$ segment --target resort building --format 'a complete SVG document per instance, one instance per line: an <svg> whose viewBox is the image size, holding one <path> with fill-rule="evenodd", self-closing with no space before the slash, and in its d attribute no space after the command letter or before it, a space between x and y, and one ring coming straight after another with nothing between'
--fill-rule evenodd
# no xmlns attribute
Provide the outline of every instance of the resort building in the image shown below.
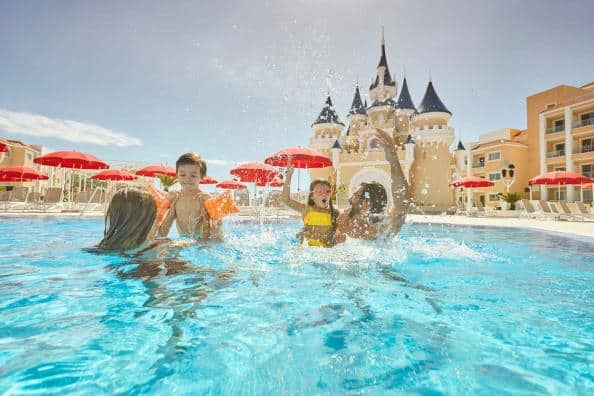
<svg viewBox="0 0 594 396"><path fill-rule="evenodd" d="M450 147L454 140L454 130L448 123L452 114L438 96L432 81L429 81L423 98L418 106L414 106L405 77L399 92L397 83L388 66L384 39L382 34L380 59L369 89L370 105L362 100L359 85L355 89L352 104L347 116L347 125L341 121L329 95L321 112L312 125L313 135L310 141L310 146L330 156L334 167L310 170L310 179L331 179L337 186L337 203L339 207L346 205L348 198L362 182L379 182L387 191L391 200L391 177L388 163L374 133L374 128L379 128L392 134L398 147L401 165L410 186L411 197L417 211L425 213L438 213L454 210L454 194L449 185L451 181L450 161L452 157Z"/></svg>
<svg viewBox="0 0 594 396"><path fill-rule="evenodd" d="M496 183L493 187L456 192L457 199L465 202L477 200L488 206L496 206L500 204L498 194L508 192L519 193L521 197L548 200L559 200L592 202L592 187L582 190L580 186L536 186L531 188L528 184L529 179L545 172L566 170L580 173L589 177L594 177L594 82L578 87L560 85L527 97L527 126L526 130L504 129L480 135L478 142L466 143L466 149L460 141L454 155L455 173L460 176L472 175L482 177ZM511 166L514 171L514 177L510 178L507 170Z"/></svg>
<svg viewBox="0 0 594 396"><path fill-rule="evenodd" d="M495 207L501 205L500 194L507 193L516 193L523 197L530 176L528 172L528 156L529 148L527 142L527 132L509 128L481 134L477 142L468 143L466 149L460 141L454 155L456 162L456 178L472 175L484 178L494 183L492 187L469 189L471 190L457 189L456 193L457 199L460 203L477 200L485 206ZM513 177L509 177L509 169L513 169Z"/></svg>

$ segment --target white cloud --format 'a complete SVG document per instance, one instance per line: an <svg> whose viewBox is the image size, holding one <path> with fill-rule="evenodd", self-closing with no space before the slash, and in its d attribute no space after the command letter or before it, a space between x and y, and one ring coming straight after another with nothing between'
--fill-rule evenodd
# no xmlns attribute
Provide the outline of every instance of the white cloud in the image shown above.
<svg viewBox="0 0 594 396"><path fill-rule="evenodd" d="M10 134L16 134L59 139L71 142L86 143L104 146L113 146L122 147L143 145L140 139L93 124L88 124L76 121L49 118L42 115L36 114L8 111L10 110L0 109L0 130Z"/></svg>
<svg viewBox="0 0 594 396"><path fill-rule="evenodd" d="M227 166L239 164L237 162L233 161L224 160L216 159L206 159L207 165L222 166Z"/></svg>

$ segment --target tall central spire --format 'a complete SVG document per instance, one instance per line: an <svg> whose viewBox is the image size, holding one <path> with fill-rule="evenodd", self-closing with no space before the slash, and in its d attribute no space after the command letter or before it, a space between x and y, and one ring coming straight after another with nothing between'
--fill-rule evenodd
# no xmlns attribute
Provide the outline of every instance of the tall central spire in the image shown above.
<svg viewBox="0 0 594 396"><path fill-rule="evenodd" d="M377 67L380 68L380 67L384 67L386 68L386 72L389 77L389 70L388 70L386 54L385 47L384 28L382 25L381 30L381 57L379 63Z"/></svg>

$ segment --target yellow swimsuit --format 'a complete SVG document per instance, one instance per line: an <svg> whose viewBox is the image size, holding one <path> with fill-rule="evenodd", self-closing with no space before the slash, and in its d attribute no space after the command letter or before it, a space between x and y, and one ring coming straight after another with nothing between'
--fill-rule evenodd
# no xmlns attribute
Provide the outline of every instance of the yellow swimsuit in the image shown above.
<svg viewBox="0 0 594 396"><path fill-rule="evenodd" d="M331 212L322 212L310 209L304 218L305 230L313 228L319 229L321 228L323 229L327 227L332 229L334 229L332 220L332 216ZM306 232L305 234L305 238L310 246L326 247L329 245L325 241L321 241L315 238L308 237Z"/></svg>

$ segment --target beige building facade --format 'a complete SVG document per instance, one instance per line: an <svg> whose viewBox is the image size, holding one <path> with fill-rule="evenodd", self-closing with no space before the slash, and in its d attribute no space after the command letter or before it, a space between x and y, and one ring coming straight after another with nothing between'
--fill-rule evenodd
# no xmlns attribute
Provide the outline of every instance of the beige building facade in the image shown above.
<svg viewBox="0 0 594 396"><path fill-rule="evenodd" d="M431 80L428 84L424 96L419 105L415 107L405 77L400 90L396 81L390 73L387 60L384 40L382 36L380 61L369 89L370 104L362 100L359 86L356 87L351 107L347 116L348 125L341 121L329 96L318 118L312 124L313 135L310 140L310 146L330 156L334 167L310 170L310 179L332 179L337 187L337 203L339 207L345 206L349 198L362 182L378 182L386 189L391 201L391 179L389 166L374 134L375 127L392 134L397 146L399 159L410 188L412 201L417 212L428 213L450 212L454 210L454 194L449 185L451 178L450 163L452 156L450 148L454 140L454 129L448 124L452 114L439 98Z"/></svg>
<svg viewBox="0 0 594 396"><path fill-rule="evenodd" d="M523 130L511 129L504 129L480 135L478 142L468 143L466 148L460 143L454 155L455 173L460 176L475 175L495 182L493 187L456 192L456 199L465 202L479 200L488 206L497 206L501 204L496 194L508 192L519 193L522 198L542 199L592 202L592 189L583 189L579 186L528 186L528 180L542 173L559 170L565 170L580 173L589 177L594 177L594 82L578 87L560 85L527 97L526 104L527 128ZM516 174L513 181L503 177L502 169L506 169L512 164Z"/></svg>

